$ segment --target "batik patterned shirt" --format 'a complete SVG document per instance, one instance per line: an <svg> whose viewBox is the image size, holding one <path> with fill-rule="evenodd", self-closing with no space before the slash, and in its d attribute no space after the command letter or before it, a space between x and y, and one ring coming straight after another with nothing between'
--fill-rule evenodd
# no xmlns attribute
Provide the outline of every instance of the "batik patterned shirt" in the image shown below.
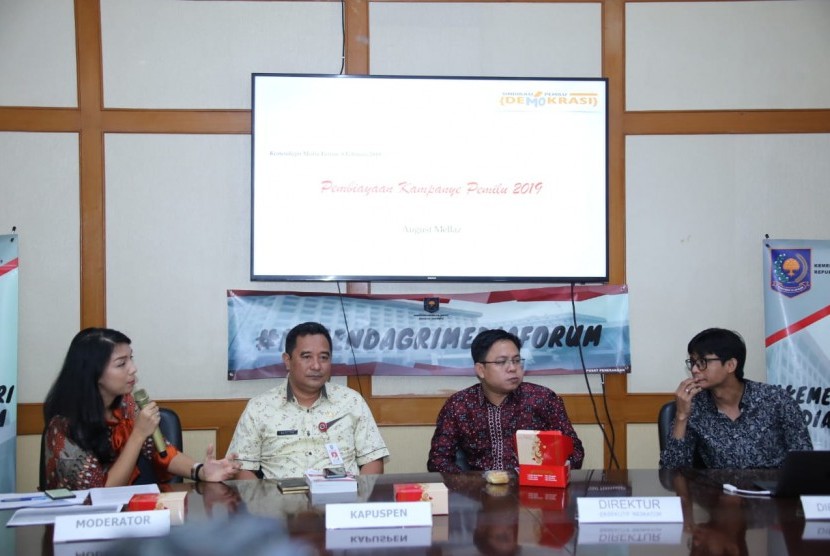
<svg viewBox="0 0 830 556"><path fill-rule="evenodd" d="M672 469L693 466L693 458L707 468L735 469L756 468L780 468L787 452L795 450L812 450L812 444L798 404L780 386L744 380L744 392L739 404L740 416L734 421L717 409L713 396L707 389L693 397L691 414L688 420L684 439L674 439L670 429L660 459L660 467Z"/></svg>
<svg viewBox="0 0 830 556"><path fill-rule="evenodd" d="M480 383L449 396L439 414L431 444L427 468L432 471L458 474L461 470L456 463L456 451L461 448L471 469L482 470L515 470L519 467L515 436L516 430L557 430L572 438L574 449L570 459L572 468L580 469L584 456L583 446L569 420L562 399L548 388L531 383L522 383L497 406L488 401Z"/></svg>
<svg viewBox="0 0 830 556"><path fill-rule="evenodd" d="M243 469L254 471L261 469L265 478L274 479L303 476L306 470L332 466L326 444L335 444L348 473L358 474L360 466L390 455L368 406L359 394L349 388L332 383L327 383L316 401L308 409L297 402L285 380L281 385L250 399L237 425L228 453L237 453L242 462Z"/></svg>
<svg viewBox="0 0 830 556"><path fill-rule="evenodd" d="M85 451L69 438L69 422L64 416L54 416L50 420L45 432L44 447L46 489L65 488L72 490L83 490L105 486L110 468L114 462L103 463L93 453ZM113 409L113 420L106 422L111 446L116 458L132 433L139 408L131 395L124 395L119 408ZM140 456L149 460L159 481L168 481L173 475L167 472L167 468L174 457L180 452L166 440L167 446L166 454L163 458L155 448L152 437L147 437L141 449ZM129 482L134 483L139 478L139 469L134 467Z"/></svg>

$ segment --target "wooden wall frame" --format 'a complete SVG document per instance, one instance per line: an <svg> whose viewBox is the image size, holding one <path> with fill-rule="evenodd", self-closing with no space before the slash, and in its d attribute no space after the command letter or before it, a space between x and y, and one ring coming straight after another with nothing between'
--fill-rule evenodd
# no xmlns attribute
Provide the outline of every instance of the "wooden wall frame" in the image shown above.
<svg viewBox="0 0 830 556"><path fill-rule="evenodd" d="M100 0L74 0L78 79L78 108L0 107L0 131L45 132L70 132L79 133L81 250L80 258L81 327L106 325L106 242L104 134L109 133L250 134L250 110L124 110L104 108ZM625 141L626 135L762 133L830 133L830 110L685 111L625 112L625 0L524 0L547 2L584 2L602 4L602 74L609 79L610 216L610 284L625 284ZM659 407L670 398L670 394L629 394L626 375L609 375L605 382L607 408L614 421L609 423L600 398L600 423L613 426L616 434L616 456L621 466L626 467L626 425L633 423L655 423ZM432 425L445 398L441 397L372 396L371 380L366 377L349 377L349 385L363 392L380 426ZM217 430L218 453L224 454L246 400L166 400L163 404L178 412L187 430ZM369 0L345 0L346 73L367 74L369 70L369 42L360 38L369 36ZM18 434L40 434L43 428L42 404L18 404ZM592 403L587 395L564 395L566 406L573 423L579 424L596 423ZM348 293L370 293L372 284L357 283L348 285ZM604 461L609 465L610 453L606 445Z"/></svg>

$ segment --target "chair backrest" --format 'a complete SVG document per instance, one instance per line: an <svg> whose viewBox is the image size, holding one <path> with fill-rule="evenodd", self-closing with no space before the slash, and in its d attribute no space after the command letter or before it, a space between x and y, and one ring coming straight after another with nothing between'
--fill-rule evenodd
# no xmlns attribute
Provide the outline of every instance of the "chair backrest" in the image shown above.
<svg viewBox="0 0 830 556"><path fill-rule="evenodd" d="M666 440L671 431L671 425L676 413L676 403L674 400L663 405L660 410L658 416L658 425L659 443L660 451L662 452L665 446Z"/></svg>
<svg viewBox="0 0 830 556"><path fill-rule="evenodd" d="M183 437L181 423L179 417L173 410L161 407L160 410L160 421L159 428L165 438L180 451L183 451ZM149 462L144 458L139 458L138 465L141 474L136 484L148 484L158 482L155 472ZM46 486L45 453L46 428L41 436L40 454L39 477L39 490L44 490ZM176 476L169 482L174 483L181 483L183 478Z"/></svg>
<svg viewBox="0 0 830 556"><path fill-rule="evenodd" d="M672 425L676 412L676 402L672 401L663 405L660 410L658 416L658 424L659 444L661 453L665 446L668 435L671 433ZM693 455L692 468L699 469L703 469L707 468L700 453L696 450Z"/></svg>
<svg viewBox="0 0 830 556"><path fill-rule="evenodd" d="M164 437L180 451L183 451L183 435L181 422L178 416L173 410L161 407L160 410L160 422L159 427Z"/></svg>
<svg viewBox="0 0 830 556"><path fill-rule="evenodd" d="M469 463L468 463L465 452L459 447L456 451L455 464L463 471L469 471L470 469Z"/></svg>
<svg viewBox="0 0 830 556"><path fill-rule="evenodd" d="M45 427L41 436L40 450L39 477L38 490L42 491L46 490L46 480L45 457L45 449L46 429Z"/></svg>
<svg viewBox="0 0 830 556"><path fill-rule="evenodd" d="M171 409L160 407L159 409L160 419L159 428L163 436L180 451L183 451L183 437L181 423L177 414ZM138 461L138 466L140 475L135 484L149 484L159 482L151 463L146 458L140 457ZM182 477L175 476L168 482L175 483L182 483Z"/></svg>

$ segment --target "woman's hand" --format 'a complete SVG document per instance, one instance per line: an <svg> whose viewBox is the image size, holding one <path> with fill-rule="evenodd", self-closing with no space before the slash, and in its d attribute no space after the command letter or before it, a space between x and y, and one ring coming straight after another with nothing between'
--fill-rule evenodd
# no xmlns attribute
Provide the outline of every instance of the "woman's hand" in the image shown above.
<svg viewBox="0 0 830 556"><path fill-rule="evenodd" d="M228 457L220 460L215 459L214 454L214 447L211 443L207 449L204 464L201 470L203 480L211 482L215 482L222 481L234 478L241 466L240 462L236 460L236 454L232 454Z"/></svg>
<svg viewBox="0 0 830 556"><path fill-rule="evenodd" d="M222 507L226 508L227 514L235 514L240 506L243 504L242 498L237 490L221 483L215 482L207 482L203 483L198 483L197 491L201 493L203 497L206 515L213 516L214 507Z"/></svg>
<svg viewBox="0 0 830 556"><path fill-rule="evenodd" d="M120 439L117 444L113 444L117 454L117 458L107 472L105 486L124 486L130 483L134 471L143 446L148 438L152 435L158 426L160 421L159 409L156 403L152 402L143 408L138 408L132 423L132 430L128 428L127 420L121 421L115 430L122 429L124 433L118 435ZM128 434L127 438L122 437Z"/></svg>
<svg viewBox="0 0 830 556"><path fill-rule="evenodd" d="M152 435L160 423L160 419L159 408L156 402L152 401L139 411L136 417L133 430L134 434L140 434L143 440Z"/></svg>

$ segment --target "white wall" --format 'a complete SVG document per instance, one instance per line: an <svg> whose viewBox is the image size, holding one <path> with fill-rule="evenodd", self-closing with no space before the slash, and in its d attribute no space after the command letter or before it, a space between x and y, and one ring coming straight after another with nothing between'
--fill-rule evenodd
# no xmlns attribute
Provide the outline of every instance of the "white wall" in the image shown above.
<svg viewBox="0 0 830 556"><path fill-rule="evenodd" d="M748 343L747 377L766 381L764 348L762 250L765 233L776 239L830 239L828 174L830 134L629 136L626 142L626 269L630 295L632 362L629 392L670 392L684 376L685 345L695 333L712 325L738 330ZM630 3L626 5L626 110L716 110L830 108L830 11L830 1L775 1L765 2Z"/></svg>
<svg viewBox="0 0 830 556"><path fill-rule="evenodd" d="M56 374L69 342L78 329L80 318L80 240L78 134L0 132L0 166L2 173L0 180L0 234L11 233L13 227L17 228L19 252L19 376L17 393L22 401L42 401L49 383Z"/></svg>
<svg viewBox="0 0 830 556"><path fill-rule="evenodd" d="M766 232L775 237L830 237L826 209L829 205L827 135L698 136L630 136L626 143L626 269L630 291L632 359L631 392L669 392L681 376L686 342L695 331L712 324L738 328L750 342L749 376L762 379L761 239ZM248 279L248 136L108 134L106 142L108 324L132 335L144 384L156 398L201 399L247 397L270 386L267 382L226 382L226 289L334 289L332 285L251 283ZM102 4L105 106L112 108L249 108L251 71L338 73L341 64L340 5L333 2L200 2L108 0ZM633 3L626 5L626 105L629 110L698 109L827 108L830 103L830 1ZM602 76L600 3L410 4L381 2L370 5L370 61L374 73L405 73ZM42 402L79 321L78 140L74 134L0 133L0 231L20 231L20 402ZM0 106L75 106L76 96L72 1L0 0ZM452 390L467 384L461 379L423 381L378 379L375 391L392 394ZM585 391L580 378L556 377L546 381L560 393ZM419 284L372 284L376 293L424 291ZM447 291L479 291L482 285L466 284L443 288Z"/></svg>
<svg viewBox="0 0 830 556"><path fill-rule="evenodd" d="M671 392L686 375L683 363L689 338L706 327L717 326L738 330L744 337L748 347L746 377L765 382L763 280L764 234L774 238L830 239L830 219L826 218L830 199L827 177L830 173L830 134L787 135L649 136L629 137L626 146L627 250L633 368L628 389L639 392Z"/></svg>
<svg viewBox="0 0 830 556"><path fill-rule="evenodd" d="M830 60L826 55L830 42L830 4L824 0L785 1L633 3L626 4L626 110L717 110L827 108L830 101Z"/></svg>
<svg viewBox="0 0 830 556"><path fill-rule="evenodd" d="M247 397L268 387L266 382L226 382L227 323L225 289L284 289L333 291L333 284L262 284L248 281L249 136L107 134L106 139L107 323L132 337L142 383L155 398L202 399ZM105 105L110 108L249 108L251 72L338 72L340 63L340 7L335 3L242 3L109 0L101 4ZM410 72L596 76L601 74L601 13L597 4L521 4L405 5L379 3L370 6L372 70L380 74ZM47 350L28 350L36 336L23 330L20 341L20 401L42 402L78 322L77 306L71 306L51 319L64 326ZM437 380L421 382L380 380L377 391L391 394L428 393L461 387L467 382ZM543 379L562 392L585 390L582 378ZM43 151L36 144L19 156L21 165L41 165ZM405 292L424 288L418 284L373 285L374 290ZM21 248L21 262L56 248L40 244L29 251ZM1 0L0 15L20 10L19 4ZM71 19L55 23L63 37L73 29ZM22 281L21 298L37 297L29 282ZM27 9L32 27L38 11L49 9L45 3ZM0 84L0 104L18 100ZM481 291L482 284L453 285L455 291ZM32 71L29 64L18 64L12 80ZM28 312L39 321L47 309L34 307ZM23 193L22 202L35 206L37 197ZM562 53L575 46L574 54L550 56L550 52ZM45 221L58 217L46 206ZM437 31L449 42L433 41ZM50 209L62 214L66 205ZM49 54L66 46L49 47ZM68 238L78 237L74 228Z"/></svg>

